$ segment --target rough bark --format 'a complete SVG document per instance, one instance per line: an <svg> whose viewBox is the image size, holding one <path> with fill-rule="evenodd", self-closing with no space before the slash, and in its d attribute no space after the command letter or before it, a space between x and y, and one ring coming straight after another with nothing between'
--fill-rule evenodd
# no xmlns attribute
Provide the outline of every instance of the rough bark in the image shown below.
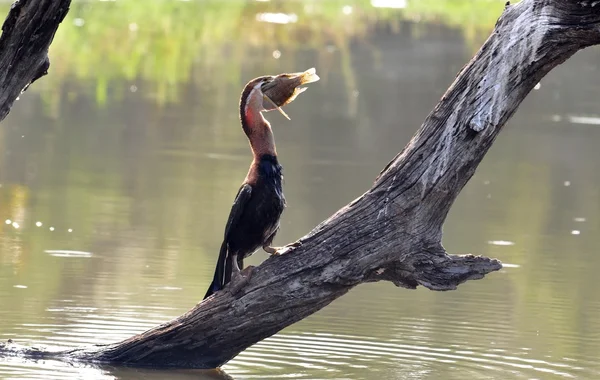
<svg viewBox="0 0 600 380"><path fill-rule="evenodd" d="M0 38L0 122L7 116L14 102L21 93L26 90L29 85L41 77L47 74L50 64L48 56L48 49L54 37L55 32L69 10L70 0L17 0L12 4L11 9L2 27L2 34Z"/></svg>
<svg viewBox="0 0 600 380"><path fill-rule="evenodd" d="M513 6L507 5L492 34L472 60L465 66L405 149L380 173L372 188L301 238L302 246L282 256L270 258L254 269L248 281L237 279L225 289L176 319L119 343L51 353L12 345L0 346L0 352L39 358L52 356L65 359L117 363L140 366L210 368L222 365L246 348L317 311L363 282L388 281L411 290L421 285L433 290L451 290L467 280L479 279L502 266L497 260L472 255L460 256L447 254L441 243L443 222L453 202L469 179L504 125L533 87L552 69L580 49L600 43L600 1L540 0L525 0Z"/></svg>

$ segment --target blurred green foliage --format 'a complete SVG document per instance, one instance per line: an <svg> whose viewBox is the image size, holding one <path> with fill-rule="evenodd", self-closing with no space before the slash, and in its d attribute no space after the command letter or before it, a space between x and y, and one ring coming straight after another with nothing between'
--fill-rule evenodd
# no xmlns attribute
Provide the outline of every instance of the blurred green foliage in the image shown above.
<svg viewBox="0 0 600 380"><path fill-rule="evenodd" d="M108 97L119 100L129 88L114 86L116 82L143 80L152 85L145 92L160 104L176 101L181 84L191 82L201 85L204 77L216 75L230 79L232 83L238 83L243 62L277 50L285 50L286 54L293 56L307 49L320 49L329 46L345 51L351 40L365 38L370 29L386 25L394 30L402 20L412 20L417 24L423 21L445 23L461 30L476 48L487 34L500 14L504 2L493 0L431 0L409 1L406 9L374 8L368 0L340 0L278 1L263 2L235 0L173 1L160 0L152 1L120 0L112 2L73 1L71 10L58 31L50 50L52 65L51 74L44 82L44 86L59 86L74 80L87 83L87 92L94 94L100 105L106 104ZM257 15L266 12L296 15L295 22L284 25L257 21ZM347 63L342 69L346 78L352 82L354 76ZM50 108L56 108L57 97L46 98Z"/></svg>

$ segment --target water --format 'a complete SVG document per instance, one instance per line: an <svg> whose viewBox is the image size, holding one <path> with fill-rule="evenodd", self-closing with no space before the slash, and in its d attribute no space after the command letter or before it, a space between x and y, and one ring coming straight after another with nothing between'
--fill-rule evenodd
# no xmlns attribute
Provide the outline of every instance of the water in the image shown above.
<svg viewBox="0 0 600 380"><path fill-rule="evenodd" d="M305 21L306 4L292 3L278 6L261 3L226 8L245 23L224 24L232 15L224 15L219 23L226 32L179 28L175 20L191 16L177 6L211 7L213 3L186 5L158 2L147 9L127 3L76 3L53 45L51 73L21 96L0 131L0 339L54 348L119 341L179 315L199 302L210 280L228 210L249 163L249 146L238 125L237 104L242 85L256 75L316 67L322 79L285 110L293 120L270 114L285 175L285 191L289 204L276 245L293 241L368 188L381 168L404 146L481 41L491 24L454 27L452 17L414 23L410 14L353 7L354 27L339 28L344 19L317 19L317 33ZM510 265L480 281L467 282L454 292L409 291L384 283L362 285L316 314L245 351L219 371L162 371L0 359L0 379L33 379L371 379L594 379L600 377L600 296L596 290L600 260L595 235L600 225L600 197L598 103L600 50L591 49L578 54L545 78L517 112L451 210L444 231L444 246L451 252L491 255ZM298 23L288 26L257 23L254 14L268 11L298 14ZM259 251L248 261L255 266L267 256ZM283 32L301 35L305 40L282 39Z"/></svg>

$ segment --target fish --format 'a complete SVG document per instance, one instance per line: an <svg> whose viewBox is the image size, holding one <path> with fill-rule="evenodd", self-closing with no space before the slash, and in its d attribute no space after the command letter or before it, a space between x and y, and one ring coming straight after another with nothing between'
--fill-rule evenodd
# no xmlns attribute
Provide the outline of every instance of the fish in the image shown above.
<svg viewBox="0 0 600 380"><path fill-rule="evenodd" d="M300 86L318 81L320 78L316 73L316 68L311 68L303 72L289 73L279 74L266 83L262 85L261 90L263 93L263 107L265 111L277 110L290 121L289 116L280 108L295 100L298 95L304 92L308 88Z"/></svg>

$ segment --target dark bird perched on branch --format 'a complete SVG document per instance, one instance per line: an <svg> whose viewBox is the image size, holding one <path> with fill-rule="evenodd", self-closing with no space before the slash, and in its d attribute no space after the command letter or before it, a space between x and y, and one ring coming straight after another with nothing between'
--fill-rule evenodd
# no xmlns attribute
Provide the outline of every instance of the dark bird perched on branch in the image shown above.
<svg viewBox="0 0 600 380"><path fill-rule="evenodd" d="M280 107L289 103L306 89L298 86L320 80L313 67L305 72L255 78L246 85L242 93L240 103L240 116L242 127L249 140L253 156L253 160L246 177L235 199L228 218L213 280L204 298L208 297L220 290L230 281L233 273L239 273L243 266L243 259L250 256L260 247L272 255L277 255L281 249L270 246L279 228L279 220L285 206L285 200L282 188L282 168L278 161L272 128L261 112L266 111L278 110L287 117Z"/></svg>

